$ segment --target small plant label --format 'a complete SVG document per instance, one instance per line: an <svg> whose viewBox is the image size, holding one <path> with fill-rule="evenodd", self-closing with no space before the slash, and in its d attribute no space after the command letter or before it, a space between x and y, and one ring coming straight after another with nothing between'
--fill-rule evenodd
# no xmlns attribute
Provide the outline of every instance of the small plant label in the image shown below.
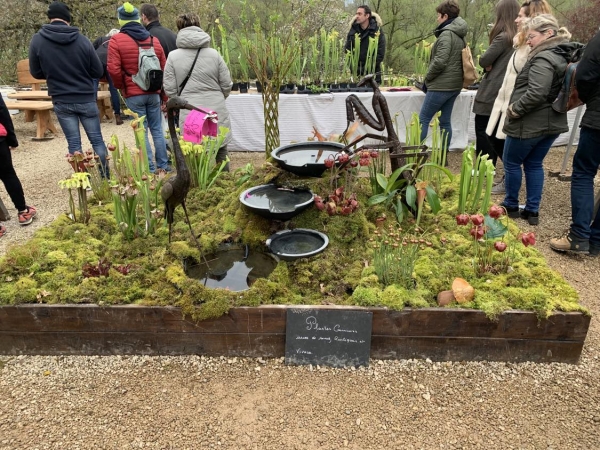
<svg viewBox="0 0 600 450"><path fill-rule="evenodd" d="M342 309L328 309L288 308L286 319L286 336L285 359L286 364L297 365L323 365L335 367L360 366L369 366L373 312Z"/></svg>

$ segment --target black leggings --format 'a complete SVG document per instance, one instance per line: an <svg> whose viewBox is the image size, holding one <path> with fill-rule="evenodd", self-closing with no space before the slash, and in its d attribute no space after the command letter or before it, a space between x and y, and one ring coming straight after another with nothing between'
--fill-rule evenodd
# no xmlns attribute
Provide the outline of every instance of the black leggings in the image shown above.
<svg viewBox="0 0 600 450"><path fill-rule="evenodd" d="M504 144L505 140L499 139L495 136L497 130L497 125L492 136L490 136L485 132L489 122L490 116L480 115L475 115L476 150L477 154L489 155L489 158L493 163L495 167L498 159L502 160Z"/></svg>
<svg viewBox="0 0 600 450"><path fill-rule="evenodd" d="M15 172L12 162L11 150L9 148L5 138L0 141L0 179L3 183L11 199L18 211L24 211L27 207L22 186L20 181Z"/></svg>

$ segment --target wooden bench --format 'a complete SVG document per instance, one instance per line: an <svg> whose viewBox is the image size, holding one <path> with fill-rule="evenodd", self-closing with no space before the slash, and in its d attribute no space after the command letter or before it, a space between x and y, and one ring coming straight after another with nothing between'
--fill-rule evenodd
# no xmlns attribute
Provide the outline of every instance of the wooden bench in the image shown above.
<svg viewBox="0 0 600 450"><path fill-rule="evenodd" d="M52 137L45 137L46 131L50 131L54 134L58 133L51 117L50 112L53 108L53 105L51 101L13 101L9 100L5 102L8 109L21 110L25 112L27 122L27 113L36 113L37 117L37 130L36 135L32 140L45 140L52 139Z"/></svg>
<svg viewBox="0 0 600 450"><path fill-rule="evenodd" d="M15 100L52 100L47 91L41 89L42 83L45 83L45 80L34 78L29 71L29 59L24 59L17 62L17 78L19 85L31 87L31 91L21 91L8 95L8 98ZM100 115L100 119L106 117L111 121L114 117L110 99L110 92L106 90L101 90L97 92L97 100L96 100ZM24 121L29 122L33 121L35 111L26 112Z"/></svg>

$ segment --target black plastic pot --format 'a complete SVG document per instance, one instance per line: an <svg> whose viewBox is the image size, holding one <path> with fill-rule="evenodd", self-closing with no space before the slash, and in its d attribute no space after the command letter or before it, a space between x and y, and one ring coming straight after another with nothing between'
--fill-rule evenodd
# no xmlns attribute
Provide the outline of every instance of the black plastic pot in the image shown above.
<svg viewBox="0 0 600 450"><path fill-rule="evenodd" d="M239 89L239 83L236 82L232 84L231 91L238 91Z"/></svg>
<svg viewBox="0 0 600 450"><path fill-rule="evenodd" d="M247 82L241 82L240 81L239 86L240 93L248 93L249 83Z"/></svg>
<svg viewBox="0 0 600 450"><path fill-rule="evenodd" d="M279 147L272 152L271 156L282 169L300 176L305 176L320 177L326 169L325 160L336 155L344 147L343 143L329 142L308 141L299 143L291 144ZM317 160L319 150L322 151L321 157Z"/></svg>

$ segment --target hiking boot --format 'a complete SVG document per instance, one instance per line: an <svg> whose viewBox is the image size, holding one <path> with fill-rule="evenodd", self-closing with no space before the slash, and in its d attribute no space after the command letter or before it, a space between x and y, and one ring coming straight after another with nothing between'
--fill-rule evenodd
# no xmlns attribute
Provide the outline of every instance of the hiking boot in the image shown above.
<svg viewBox="0 0 600 450"><path fill-rule="evenodd" d="M123 124L123 120L120 114L114 114L115 118L115 121L116 125L121 125Z"/></svg>
<svg viewBox="0 0 600 450"><path fill-rule="evenodd" d="M502 203L498 206L505 208L508 217L511 218L515 219L520 217L520 209L517 205L517 207L508 207Z"/></svg>
<svg viewBox="0 0 600 450"><path fill-rule="evenodd" d="M537 212L533 212L525 209L521 209L523 210L520 210L520 218L524 220L527 220L530 225L538 225L539 221L539 213Z"/></svg>
<svg viewBox="0 0 600 450"><path fill-rule="evenodd" d="M35 207L31 206L27 206L27 209L18 213L18 217L19 223L22 226L29 225L33 220L35 216L36 218L37 211Z"/></svg>
<svg viewBox="0 0 600 450"><path fill-rule="evenodd" d="M589 246L589 255L592 257L596 257L600 256L600 245L598 246L591 244Z"/></svg>
<svg viewBox="0 0 600 450"><path fill-rule="evenodd" d="M504 177L500 182L493 186L491 192L493 194L503 194L506 192L505 188L505 184Z"/></svg>
<svg viewBox="0 0 600 450"><path fill-rule="evenodd" d="M549 244L552 249L556 251L566 252L570 252L583 254L587 254L589 251L589 242L587 239L579 238L573 235L570 232L564 236L560 238L555 238L551 239Z"/></svg>

